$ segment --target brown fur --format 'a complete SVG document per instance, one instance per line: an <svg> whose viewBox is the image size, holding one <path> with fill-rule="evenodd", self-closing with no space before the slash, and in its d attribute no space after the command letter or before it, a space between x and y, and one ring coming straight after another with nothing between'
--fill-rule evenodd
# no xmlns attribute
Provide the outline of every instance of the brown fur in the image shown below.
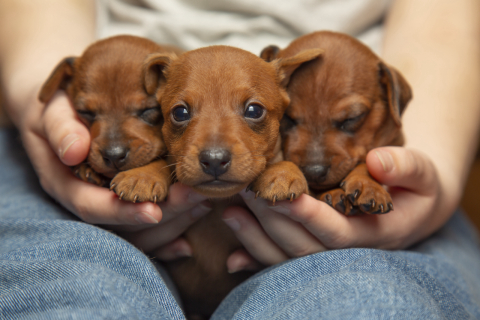
<svg viewBox="0 0 480 320"><path fill-rule="evenodd" d="M352 37L343 34L323 31L309 34L296 39L283 51L274 46L267 47L260 56L268 61L292 56L305 49L320 48L326 50L322 58L313 61L296 70L292 77L287 89L291 102L282 124L283 153L286 160L291 161L300 167L308 180L310 189L319 192L334 188L318 197L346 214L352 213L351 204L358 206L361 211L371 213L386 213L393 208L390 195L368 175L365 163L367 152L374 148L387 145L398 146L403 144L400 117L411 97L410 87L400 73L380 60L371 50Z"/></svg>
<svg viewBox="0 0 480 320"><path fill-rule="evenodd" d="M59 89L65 90L82 122L89 128L91 137L90 151L86 162L74 168L77 176L83 180L103 186L109 183L112 177L111 187L123 200L136 201L159 201L165 198L170 182L169 171L165 169L167 163L159 158L166 152L161 132L163 118L155 95L148 95L144 87L142 66L146 56L155 52L178 51L170 46L166 49L147 39L131 36L117 36L96 42L86 49L81 57L69 57L61 61L44 84L39 95L40 101L47 103Z"/></svg>
<svg viewBox="0 0 480 320"><path fill-rule="evenodd" d="M145 67L145 82L151 93L157 92L165 120L162 133L179 181L194 188L198 192L214 199L212 212L188 229L184 235L193 248L193 257L166 264L168 269L178 287L185 304L187 314L209 316L229 291L249 276L248 272L229 274L226 267L227 257L241 245L231 231L219 218L227 205L242 203L235 195L248 186L269 200L284 199L307 191L306 181L298 168L286 162L279 162L280 151L279 128L283 113L289 102L285 89L291 74L301 63L314 59L320 54L320 50L305 51L288 59L281 59L268 63L256 56L243 50L225 46L213 46L184 53L178 57L171 55L153 55L147 59ZM262 174L274 165L279 170L278 179L263 179ZM264 110L259 118L251 118L251 110Z"/></svg>

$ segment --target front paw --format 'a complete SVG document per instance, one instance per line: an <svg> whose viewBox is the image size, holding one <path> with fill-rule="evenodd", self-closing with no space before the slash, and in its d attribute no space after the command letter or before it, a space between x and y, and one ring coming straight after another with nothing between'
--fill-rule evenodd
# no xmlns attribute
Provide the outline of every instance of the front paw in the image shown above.
<svg viewBox="0 0 480 320"><path fill-rule="evenodd" d="M326 203L339 212L343 214L348 216L360 214L361 212L348 201L346 196L344 190L340 188L335 188L337 189L332 189L323 193L316 197L317 199Z"/></svg>
<svg viewBox="0 0 480 320"><path fill-rule="evenodd" d="M149 201L155 203L159 201L163 201L167 197L168 189L170 184L168 180L153 174L153 175L148 172L144 172L143 168L136 168L127 171L119 172L112 180L110 186L110 190L112 190L118 195L120 200L129 201L134 203L137 202L145 202Z"/></svg>
<svg viewBox="0 0 480 320"><path fill-rule="evenodd" d="M72 166L72 170L75 175L75 176L84 181L102 187L107 187L108 185L108 179L102 175L94 171L89 165L85 163L82 163L78 165L73 167Z"/></svg>
<svg viewBox="0 0 480 320"><path fill-rule="evenodd" d="M352 176L354 177L349 177L342 182L341 186L344 191L349 202L363 212L373 214L384 214L393 210L393 205L391 197L387 190L377 182L371 178L363 176Z"/></svg>
<svg viewBox="0 0 480 320"><path fill-rule="evenodd" d="M293 200L298 197L303 193L308 193L308 184L303 174L297 166L291 162L286 161L282 161L269 166L267 168L248 188L253 191L258 196L273 202L288 199Z"/></svg>

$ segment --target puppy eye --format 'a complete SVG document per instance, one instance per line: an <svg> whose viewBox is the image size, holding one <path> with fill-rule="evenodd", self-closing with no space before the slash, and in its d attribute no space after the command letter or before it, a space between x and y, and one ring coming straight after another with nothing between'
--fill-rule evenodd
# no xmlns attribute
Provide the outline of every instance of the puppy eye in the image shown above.
<svg viewBox="0 0 480 320"><path fill-rule="evenodd" d="M362 120L365 118L365 113L363 113L359 115L354 117L348 118L342 121L336 123L335 126L340 130L349 133L353 132L358 129L363 122Z"/></svg>
<svg viewBox="0 0 480 320"><path fill-rule="evenodd" d="M152 125L158 124L162 117L160 107L151 107L153 108L148 108L141 110L138 112L138 116L144 121L149 124Z"/></svg>
<svg viewBox="0 0 480 320"><path fill-rule="evenodd" d="M95 119L95 113L87 110L77 110L77 114L80 115L78 116L89 123L93 122Z"/></svg>
<svg viewBox="0 0 480 320"><path fill-rule="evenodd" d="M172 115L175 121L178 122L182 122L190 120L190 115L188 109L184 106L177 106L179 107L175 107L172 111Z"/></svg>
<svg viewBox="0 0 480 320"><path fill-rule="evenodd" d="M245 111L244 117L246 118L255 119L260 119L265 113L265 111L262 106L261 106L258 104L252 103L248 105Z"/></svg>

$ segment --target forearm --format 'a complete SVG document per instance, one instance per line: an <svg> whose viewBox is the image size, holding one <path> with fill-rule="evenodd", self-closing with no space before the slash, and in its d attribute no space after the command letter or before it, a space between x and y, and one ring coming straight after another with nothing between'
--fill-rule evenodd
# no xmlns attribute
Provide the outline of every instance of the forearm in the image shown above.
<svg viewBox="0 0 480 320"><path fill-rule="evenodd" d="M26 108L42 82L49 74L58 62L65 56L78 55L94 40L95 32L95 8L93 0L44 0L40 1L18 0L2 0L0 4L0 78L5 90L5 95L10 116L18 127L23 112L22 108Z"/></svg>
<svg viewBox="0 0 480 320"><path fill-rule="evenodd" d="M399 69L412 86L414 98L406 110L403 121L407 147L418 149L427 154L433 161L438 171L442 190L442 204L449 210L442 210L445 215L438 220L446 220L450 212L458 205L476 148L480 116L480 2L476 0L451 1L447 0L432 1L426 0L397 0L394 4L387 22L383 54L386 61Z"/></svg>

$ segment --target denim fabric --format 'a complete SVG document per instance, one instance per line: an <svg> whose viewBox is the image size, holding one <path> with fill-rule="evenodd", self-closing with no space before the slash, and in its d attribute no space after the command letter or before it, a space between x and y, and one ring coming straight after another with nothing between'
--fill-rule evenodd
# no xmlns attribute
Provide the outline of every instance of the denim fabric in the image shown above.
<svg viewBox="0 0 480 320"><path fill-rule="evenodd" d="M124 240L105 230L79 221L44 194L14 131L2 130L0 134L0 319L184 319L183 314L159 272L147 257ZM367 249L353 249L330 251L288 261L259 273L235 289L220 306L212 318L217 319L453 319L480 319L480 253L477 235L459 211L442 229L429 239L407 251L387 251Z"/></svg>

